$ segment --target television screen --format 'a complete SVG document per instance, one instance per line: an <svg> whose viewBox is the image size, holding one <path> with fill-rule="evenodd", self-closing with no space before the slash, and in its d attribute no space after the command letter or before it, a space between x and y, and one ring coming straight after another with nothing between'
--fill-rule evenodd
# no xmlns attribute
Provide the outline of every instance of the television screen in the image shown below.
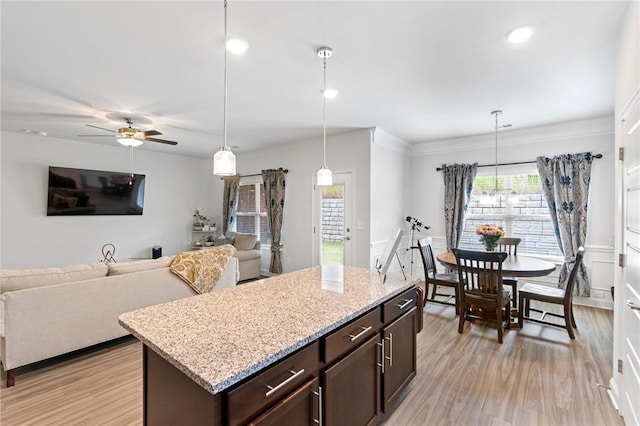
<svg viewBox="0 0 640 426"><path fill-rule="evenodd" d="M62 215L142 215L144 202L145 175L103 171L57 167L49 166L47 216Z"/></svg>

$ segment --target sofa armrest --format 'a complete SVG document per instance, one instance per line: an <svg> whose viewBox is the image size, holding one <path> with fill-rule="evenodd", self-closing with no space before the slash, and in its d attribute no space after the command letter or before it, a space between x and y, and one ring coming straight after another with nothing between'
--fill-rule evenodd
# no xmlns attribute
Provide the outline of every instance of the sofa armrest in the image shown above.
<svg viewBox="0 0 640 426"><path fill-rule="evenodd" d="M260 250L261 248L261 241L258 239L256 242L256 243L253 249L256 250Z"/></svg>

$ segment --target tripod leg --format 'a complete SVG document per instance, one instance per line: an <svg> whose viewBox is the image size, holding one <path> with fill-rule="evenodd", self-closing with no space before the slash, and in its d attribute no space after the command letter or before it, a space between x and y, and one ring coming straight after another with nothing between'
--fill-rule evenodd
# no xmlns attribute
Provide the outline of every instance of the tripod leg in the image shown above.
<svg viewBox="0 0 640 426"><path fill-rule="evenodd" d="M404 271L404 267L401 262L398 254L396 250L395 256L396 254L396 258L400 266L400 269L402 273L405 280L406 280L406 275Z"/></svg>

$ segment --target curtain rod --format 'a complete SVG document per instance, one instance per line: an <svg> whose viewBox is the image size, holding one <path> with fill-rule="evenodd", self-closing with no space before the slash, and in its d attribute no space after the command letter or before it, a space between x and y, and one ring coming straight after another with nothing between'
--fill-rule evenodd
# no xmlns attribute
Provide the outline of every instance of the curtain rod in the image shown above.
<svg viewBox="0 0 640 426"><path fill-rule="evenodd" d="M262 176L262 174L260 173L255 173L257 174L239 175L240 178L251 177L258 176ZM280 168L277 170L283 170L285 174L287 174L289 170L288 169L284 169ZM223 178L221 177L220 179L222 180Z"/></svg>
<svg viewBox="0 0 640 426"><path fill-rule="evenodd" d="M523 161L519 162L501 163L496 164L499 166L515 165L536 163L537 161L535 160L533 161ZM492 164L483 164L476 166L479 167L494 167L497 165L494 163ZM602 158L604 156L601 154L596 154L592 156L593 158L598 159ZM442 171L443 169L442 167L438 167L435 171Z"/></svg>

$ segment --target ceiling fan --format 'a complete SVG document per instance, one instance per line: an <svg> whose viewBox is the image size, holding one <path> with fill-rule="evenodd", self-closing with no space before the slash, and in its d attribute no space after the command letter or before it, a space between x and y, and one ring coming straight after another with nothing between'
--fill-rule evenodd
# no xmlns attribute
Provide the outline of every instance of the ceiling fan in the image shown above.
<svg viewBox="0 0 640 426"><path fill-rule="evenodd" d="M124 120L129 126L120 128L116 131L89 124L85 124L87 126L114 133L117 140L120 144L130 147L135 147L140 145L144 142L156 142L171 145L177 145L178 142L150 137L148 137L163 134L155 130L142 131L134 128L132 126L134 120L129 117L123 117ZM81 137L99 137L110 136L112 135L78 135Z"/></svg>

